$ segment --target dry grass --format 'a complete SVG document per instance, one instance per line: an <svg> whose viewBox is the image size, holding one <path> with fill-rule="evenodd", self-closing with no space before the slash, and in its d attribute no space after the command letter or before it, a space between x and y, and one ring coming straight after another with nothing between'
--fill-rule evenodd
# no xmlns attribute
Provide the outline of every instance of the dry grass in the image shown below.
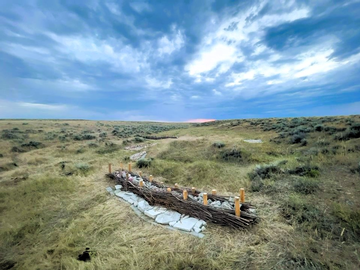
<svg viewBox="0 0 360 270"><path fill-rule="evenodd" d="M286 144L277 145L268 141L276 136L274 131L265 132L246 123L240 126L212 126L166 131L166 135L180 136L178 143L173 140L156 141L158 144L147 149L149 156L155 158L151 167L141 170L146 174L152 174L170 184L178 183L185 186L192 186L209 191L213 188L224 194L235 194L241 186L247 189L247 199L257 206L261 222L247 231L235 231L209 224L203 239L147 223L137 216L128 205L107 194L104 188L110 184L104 177L109 161L116 166L133 152L124 150L121 140L111 135L112 126L124 124L119 122L66 121L26 121L29 125L22 125L22 121L2 120L0 124L0 130L17 128L21 131L28 129L44 131L30 134L24 141L38 141L45 144L45 148L36 149L23 153L11 153L11 147L21 145L21 140L0 140L1 155L0 163L2 167L10 163L18 164L0 173L0 200L1 222L0 268L17 269L337 269L356 269L360 262L358 251L360 247L357 223L359 204L359 175L350 172L350 168L357 165L358 153L349 151L358 143L357 139L338 143L325 134L317 134L309 138L309 146L304 148ZM283 174L276 175L264 180L264 188L259 192L249 192L252 183L248 176L257 164L288 160L283 169L291 169L301 165L304 159L320 166L321 175L314 180L319 184L319 190L313 194L305 195L297 193L293 187L293 178ZM108 138L89 141L74 141L68 138L64 142L57 138L49 139L48 131L60 135L62 129L76 134L86 130L94 131L96 136L102 132L107 132ZM301 155L298 151L309 148L318 140L331 140L329 148L336 144L342 146L335 155L321 154L309 157ZM245 158L227 161L221 159L222 151L240 148ZM89 246L93 253L91 262L81 262L75 258ZM105 147L110 141L120 146L118 151L100 154L96 151ZM242 139L264 139L264 144L247 144ZM218 149L212 146L214 141L223 141L226 147ZM90 141L100 146L94 149L88 146Z"/></svg>

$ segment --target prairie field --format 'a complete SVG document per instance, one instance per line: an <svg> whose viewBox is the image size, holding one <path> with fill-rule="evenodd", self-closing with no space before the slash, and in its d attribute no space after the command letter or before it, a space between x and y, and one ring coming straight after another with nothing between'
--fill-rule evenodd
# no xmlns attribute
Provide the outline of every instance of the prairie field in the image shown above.
<svg viewBox="0 0 360 270"><path fill-rule="evenodd" d="M0 269L232 269L359 269L360 263L360 115L348 116L225 120L200 124L69 120L0 120ZM105 177L110 162L118 170L120 162L127 164L130 155L140 151L125 150L125 146L147 145L146 167L140 169L135 161L132 168L169 185L192 186L205 191L216 189L219 194L236 195L240 188L245 188L247 201L256 207L259 222L247 230L235 230L208 223L203 239L146 222L134 213L128 204L109 194L105 189L115 184ZM84 262L76 259L86 248L90 248L92 261ZM175 136L179 138L157 140L145 139L146 136ZM259 139L263 143L247 143L246 139Z"/></svg>

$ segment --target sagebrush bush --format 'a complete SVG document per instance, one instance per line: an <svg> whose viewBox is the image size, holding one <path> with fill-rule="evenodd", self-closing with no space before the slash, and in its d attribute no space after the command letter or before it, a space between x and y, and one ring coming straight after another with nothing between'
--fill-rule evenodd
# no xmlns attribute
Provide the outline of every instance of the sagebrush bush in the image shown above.
<svg viewBox="0 0 360 270"><path fill-rule="evenodd" d="M219 148L225 147L225 143L221 141L217 141L219 142L215 142L214 141L213 146Z"/></svg>
<svg viewBox="0 0 360 270"><path fill-rule="evenodd" d="M294 188L296 192L301 193L307 195L307 194L311 194L315 192L319 189L319 185L318 182L312 179L305 178L303 179L298 179L294 184Z"/></svg>
<svg viewBox="0 0 360 270"><path fill-rule="evenodd" d="M143 142L146 140L142 137L135 137L134 140L136 142Z"/></svg>
<svg viewBox="0 0 360 270"><path fill-rule="evenodd" d="M299 134L295 134L291 137L290 142L292 144L296 144L301 143L304 138L305 140L305 134L303 133L297 133Z"/></svg>
<svg viewBox="0 0 360 270"><path fill-rule="evenodd" d="M89 164L85 163L78 163L76 164L75 165L76 169L82 173L83 174L85 174L89 172L91 168L91 166Z"/></svg>
<svg viewBox="0 0 360 270"><path fill-rule="evenodd" d="M137 164L137 167L141 168L146 167L144 168L151 166L152 160L151 158L142 158L144 159L139 159L136 164Z"/></svg>

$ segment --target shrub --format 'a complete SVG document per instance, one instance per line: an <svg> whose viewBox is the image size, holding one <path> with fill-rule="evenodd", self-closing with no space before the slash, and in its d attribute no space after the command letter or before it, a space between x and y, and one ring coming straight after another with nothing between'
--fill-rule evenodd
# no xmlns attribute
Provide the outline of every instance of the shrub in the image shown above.
<svg viewBox="0 0 360 270"><path fill-rule="evenodd" d="M335 135L334 139L337 140L348 140L352 138L360 138L360 130L350 128L347 128L346 131L343 132Z"/></svg>
<svg viewBox="0 0 360 270"><path fill-rule="evenodd" d="M40 142L34 141L30 141L29 143L25 143L20 146L22 147L35 148L37 149L45 146Z"/></svg>
<svg viewBox="0 0 360 270"><path fill-rule="evenodd" d="M89 164L85 163L78 163L76 164L75 165L76 169L82 174L86 174L90 171L91 167Z"/></svg>
<svg viewBox="0 0 360 270"><path fill-rule="evenodd" d="M306 146L308 142L307 141L306 139L302 139L300 145L302 146Z"/></svg>
<svg viewBox="0 0 360 270"><path fill-rule="evenodd" d="M88 144L88 147L91 148L96 148L100 146L95 143L92 142Z"/></svg>
<svg viewBox="0 0 360 270"><path fill-rule="evenodd" d="M318 182L314 181L313 179L309 179L305 178L306 179L299 179L295 182L294 187L295 191L299 193L306 194L311 194L318 190L319 186Z"/></svg>
<svg viewBox="0 0 360 270"><path fill-rule="evenodd" d="M6 140L9 139L18 139L19 137L18 135L8 132L4 131L1 137L1 138Z"/></svg>
<svg viewBox="0 0 360 270"><path fill-rule="evenodd" d="M13 152L18 153L22 153L27 151L16 146L13 146L10 151Z"/></svg>
<svg viewBox="0 0 360 270"><path fill-rule="evenodd" d="M302 176L306 176L314 178L319 176L320 175L319 168L318 166L302 165L304 166L299 166L294 169L291 169L287 171L290 174Z"/></svg>
<svg viewBox="0 0 360 270"><path fill-rule="evenodd" d="M103 138L107 137L107 133L105 132L103 132L99 134L99 137Z"/></svg>
<svg viewBox="0 0 360 270"><path fill-rule="evenodd" d="M139 159L136 164L138 164L136 165L140 168L147 167L151 166L152 159L150 158L142 158L144 159Z"/></svg>
<svg viewBox="0 0 360 270"><path fill-rule="evenodd" d="M0 158L3 158L4 156L4 155L0 153Z"/></svg>
<svg viewBox="0 0 360 270"><path fill-rule="evenodd" d="M93 135L89 134L85 134L81 135L77 134L78 135L74 135L73 138L74 140L78 141L87 140L91 140L97 138Z"/></svg>
<svg viewBox="0 0 360 270"><path fill-rule="evenodd" d="M314 129L314 130L319 132L322 131L323 131L324 127L323 125L319 124L315 126Z"/></svg>
<svg viewBox="0 0 360 270"><path fill-rule="evenodd" d="M265 164L263 165L257 165L254 171L255 172L249 173L249 176L250 180L257 179L255 178L260 177L260 179L269 179L274 174L283 172L279 166L281 164Z"/></svg>
<svg viewBox="0 0 360 270"><path fill-rule="evenodd" d="M234 149L229 150L225 150L221 152L221 159L223 159L225 161L242 161L243 159L243 154L241 150L233 148Z"/></svg>
<svg viewBox="0 0 360 270"><path fill-rule="evenodd" d="M299 134L295 134L291 137L290 142L292 144L302 143L301 142L304 138L305 140L305 134L303 133L297 133Z"/></svg>
<svg viewBox="0 0 360 270"><path fill-rule="evenodd" d="M143 142L146 140L142 137L135 137L134 140L136 142Z"/></svg>
<svg viewBox="0 0 360 270"><path fill-rule="evenodd" d="M219 142L214 142L213 145L214 147L221 148L225 146L225 143L221 141L217 141Z"/></svg>

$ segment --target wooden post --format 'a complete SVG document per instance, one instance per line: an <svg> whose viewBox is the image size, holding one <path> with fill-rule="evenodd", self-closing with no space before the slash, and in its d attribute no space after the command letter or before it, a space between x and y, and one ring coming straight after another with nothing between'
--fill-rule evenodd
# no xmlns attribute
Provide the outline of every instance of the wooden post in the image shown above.
<svg viewBox="0 0 360 270"><path fill-rule="evenodd" d="M121 161L120 165L120 169L123 170L123 163Z"/></svg>
<svg viewBox="0 0 360 270"><path fill-rule="evenodd" d="M140 180L139 185L141 187L145 186L144 185L144 184L143 180Z"/></svg>
<svg viewBox="0 0 360 270"><path fill-rule="evenodd" d="M195 187L192 187L192 193L193 195L197 192L196 191Z"/></svg>
<svg viewBox="0 0 360 270"><path fill-rule="evenodd" d="M178 184L176 182L175 184L175 188L179 188Z"/></svg>
<svg viewBox="0 0 360 270"><path fill-rule="evenodd" d="M217 193L216 189L213 189L212 191L212 195L216 195Z"/></svg>
<svg viewBox="0 0 360 270"><path fill-rule="evenodd" d="M153 180L153 176L151 174L149 177L149 181L152 182Z"/></svg>
<svg viewBox="0 0 360 270"><path fill-rule="evenodd" d="M130 163L128 163L128 168L129 174L132 170L132 164Z"/></svg>
<svg viewBox="0 0 360 270"><path fill-rule="evenodd" d="M240 202L243 203L245 202L245 193L244 188L241 188L240 191Z"/></svg>
<svg viewBox="0 0 360 270"><path fill-rule="evenodd" d="M112 173L111 164L110 162L108 165L109 173L111 174Z"/></svg>
<svg viewBox="0 0 360 270"><path fill-rule="evenodd" d="M129 173L126 173L126 179L124 187L125 190L128 190L128 185L129 177Z"/></svg>
<svg viewBox="0 0 360 270"><path fill-rule="evenodd" d="M183 199L186 200L187 200L188 196L188 194L187 190L183 190Z"/></svg>
<svg viewBox="0 0 360 270"><path fill-rule="evenodd" d="M204 205L208 205L208 202L207 193L203 193L203 203Z"/></svg>
<svg viewBox="0 0 360 270"><path fill-rule="evenodd" d="M142 171L141 172L140 170L139 175L142 179Z"/></svg>
<svg viewBox="0 0 360 270"><path fill-rule="evenodd" d="M167 192L170 193L171 193L171 188L167 188Z"/></svg>
<svg viewBox="0 0 360 270"><path fill-rule="evenodd" d="M235 215L238 217L240 217L241 212L240 207L240 201L239 197L235 197Z"/></svg>

